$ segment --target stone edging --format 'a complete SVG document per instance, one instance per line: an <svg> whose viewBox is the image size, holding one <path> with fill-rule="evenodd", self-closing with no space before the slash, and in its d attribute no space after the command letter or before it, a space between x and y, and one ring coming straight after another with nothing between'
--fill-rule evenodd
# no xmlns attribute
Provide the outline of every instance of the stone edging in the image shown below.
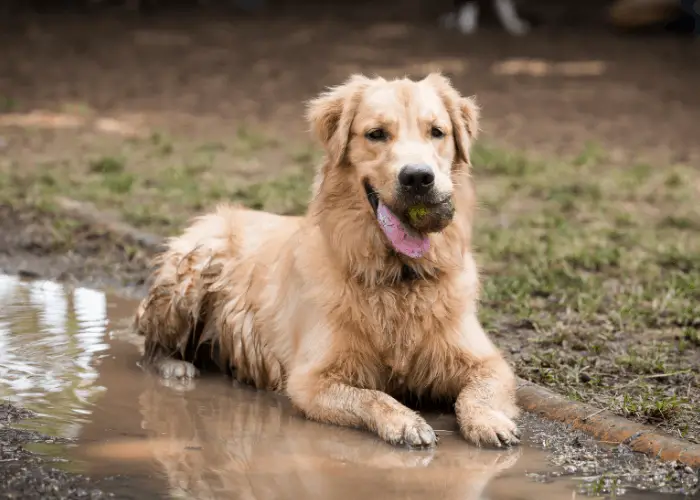
<svg viewBox="0 0 700 500"><path fill-rule="evenodd" d="M576 429L591 435L598 440L613 444L624 444L634 451L657 457L664 461L675 461L694 468L700 467L700 445L691 443L660 432L653 427L635 422L615 415L607 410L601 410L584 403L569 400L545 388L522 379L518 379L518 404L527 411L547 419L562 422Z"/></svg>

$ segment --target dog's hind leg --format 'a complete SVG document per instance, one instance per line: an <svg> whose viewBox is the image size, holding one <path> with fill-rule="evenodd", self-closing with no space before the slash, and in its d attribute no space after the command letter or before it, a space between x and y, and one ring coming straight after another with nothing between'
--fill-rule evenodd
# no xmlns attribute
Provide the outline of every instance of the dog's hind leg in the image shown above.
<svg viewBox="0 0 700 500"><path fill-rule="evenodd" d="M463 34L473 34L478 30L479 10L479 5L476 0L454 1L454 6L455 10L445 15L441 19L442 26L450 29L455 28Z"/></svg>
<svg viewBox="0 0 700 500"><path fill-rule="evenodd" d="M207 252L195 249L185 254L169 250L158 258L152 286L138 308L135 319L135 328L137 333L145 337L145 349L143 363L164 378L192 378L198 373L193 363L195 354L203 333L204 319L210 296L209 286L219 274L216 270L217 266L212 266Z"/></svg>

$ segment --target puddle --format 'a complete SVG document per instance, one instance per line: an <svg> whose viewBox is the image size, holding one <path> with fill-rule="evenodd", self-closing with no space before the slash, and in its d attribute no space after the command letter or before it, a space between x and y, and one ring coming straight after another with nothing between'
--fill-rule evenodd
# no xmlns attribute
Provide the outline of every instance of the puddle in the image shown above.
<svg viewBox="0 0 700 500"><path fill-rule="evenodd" d="M427 415L429 421L441 434L441 444L435 451L411 451L390 447L365 432L312 423L296 415L285 398L235 385L221 376L199 378L190 391L166 386L136 366L140 353L140 340L127 331L135 303L86 288L69 288L52 282L23 280L0 274L0 397L35 411L39 416L20 425L43 433L73 440L70 444L40 444L30 449L69 460L60 467L101 479L99 486L119 498L274 499L498 499L507 500L580 498L581 480L565 476L546 482L535 481L532 474L553 471L545 451L525 445L505 453L469 447L455 431L453 415ZM624 498L669 498L664 496L629 492Z"/></svg>

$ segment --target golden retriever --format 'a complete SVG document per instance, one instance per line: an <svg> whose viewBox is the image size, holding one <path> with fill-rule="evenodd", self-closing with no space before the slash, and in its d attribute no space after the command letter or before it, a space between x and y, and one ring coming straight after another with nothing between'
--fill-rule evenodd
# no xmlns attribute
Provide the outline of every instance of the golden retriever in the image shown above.
<svg viewBox="0 0 700 500"><path fill-rule="evenodd" d="M514 374L486 335L477 318L478 272L470 246L475 200L470 175L470 144L477 132L479 111L473 99L461 96L444 76L432 73L420 81L354 76L311 101L307 112L312 128L327 153L315 179L310 205L305 217L286 217L225 205L195 220L158 258L149 293L137 309L135 327L145 338L145 363L164 377L190 378L198 374L197 364L213 359L220 369L257 388L284 392L307 418L321 422L368 429L389 443L420 447L435 445L437 435L422 417L397 400L405 396L453 402L462 435L473 444L500 447L519 443Z"/></svg>

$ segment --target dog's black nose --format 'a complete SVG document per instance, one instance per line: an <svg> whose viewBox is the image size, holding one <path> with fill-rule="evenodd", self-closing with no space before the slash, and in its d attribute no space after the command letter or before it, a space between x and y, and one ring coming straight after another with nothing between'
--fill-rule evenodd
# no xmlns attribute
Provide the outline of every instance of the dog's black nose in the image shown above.
<svg viewBox="0 0 700 500"><path fill-rule="evenodd" d="M413 194L421 195L427 193L433 186L435 178L433 170L429 165L421 164L411 164L403 167L400 171L398 177L401 186L408 190Z"/></svg>

